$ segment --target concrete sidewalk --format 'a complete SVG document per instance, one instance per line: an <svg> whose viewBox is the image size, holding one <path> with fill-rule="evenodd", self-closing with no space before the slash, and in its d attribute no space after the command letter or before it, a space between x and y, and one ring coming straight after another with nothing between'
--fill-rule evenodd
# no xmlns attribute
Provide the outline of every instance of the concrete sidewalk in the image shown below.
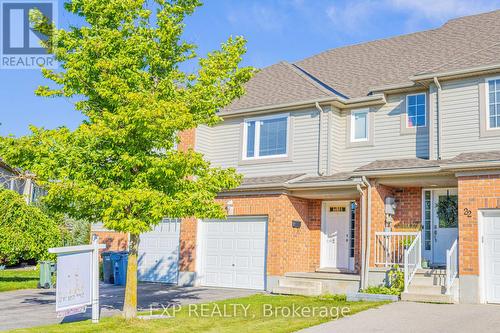
<svg viewBox="0 0 500 333"><path fill-rule="evenodd" d="M85 314L70 316L63 319L56 317L55 308L55 290L30 289L6 292L0 292L0 330L32 327L36 326L89 319L91 315L90 306ZM156 283L141 283L138 287L138 308L149 311L150 307L162 309L162 306L201 303L247 296L258 293L254 290L199 287L179 287ZM119 314L122 308L124 297L124 287L101 284L100 288L101 316L110 316Z"/></svg>
<svg viewBox="0 0 500 333"><path fill-rule="evenodd" d="M306 333L327 333L380 332L386 333L417 332L443 332L464 333L475 332L479 333L500 332L500 305L453 304L438 304L403 302L398 302L361 312L354 315L306 329L299 332Z"/></svg>

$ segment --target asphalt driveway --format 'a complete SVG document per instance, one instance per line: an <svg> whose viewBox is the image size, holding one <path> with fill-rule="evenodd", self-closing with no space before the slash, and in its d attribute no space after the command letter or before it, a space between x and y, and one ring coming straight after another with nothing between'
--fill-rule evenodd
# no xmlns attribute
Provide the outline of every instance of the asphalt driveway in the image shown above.
<svg viewBox="0 0 500 333"><path fill-rule="evenodd" d="M500 305L454 304L438 304L403 302L398 302L361 312L357 314L300 331L302 333L327 333L378 332L386 333L415 332L451 332L455 333L470 332L486 333L491 332L500 332Z"/></svg>
<svg viewBox="0 0 500 333"><path fill-rule="evenodd" d="M55 290L30 289L0 293L0 330L31 327L43 325L88 319L92 316L90 306L85 314L70 316L63 319L56 317L55 308ZM256 293L256 290L229 289L221 288L195 287L181 287L152 283L143 283L138 285L138 308L144 310L155 309L175 305L181 305L207 302L226 299L248 296ZM100 290L101 316L112 316L120 313L123 304L124 294L124 288L119 286L101 284Z"/></svg>

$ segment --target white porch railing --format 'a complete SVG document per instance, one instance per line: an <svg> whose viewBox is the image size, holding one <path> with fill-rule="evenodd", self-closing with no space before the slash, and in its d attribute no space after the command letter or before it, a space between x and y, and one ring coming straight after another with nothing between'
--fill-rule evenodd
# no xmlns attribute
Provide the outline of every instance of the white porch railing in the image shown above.
<svg viewBox="0 0 500 333"><path fill-rule="evenodd" d="M375 265L379 267L391 267L395 265L403 265L405 248L408 248L420 234L419 232L375 232Z"/></svg>
<svg viewBox="0 0 500 333"><path fill-rule="evenodd" d="M453 283L458 274L458 256L457 245L458 241L456 238L451 248L446 251L446 288L446 294L450 294Z"/></svg>
<svg viewBox="0 0 500 333"><path fill-rule="evenodd" d="M411 244L404 252L404 291L406 292L411 281L416 273L417 269L421 267L421 235L419 232L418 234Z"/></svg>

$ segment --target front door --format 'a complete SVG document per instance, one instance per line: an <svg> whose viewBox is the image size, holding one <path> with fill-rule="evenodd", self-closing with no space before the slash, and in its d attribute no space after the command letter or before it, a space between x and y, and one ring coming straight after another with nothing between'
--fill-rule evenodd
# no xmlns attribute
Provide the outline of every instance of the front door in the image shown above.
<svg viewBox="0 0 500 333"><path fill-rule="evenodd" d="M448 218L444 218L442 214L440 217L439 211L445 211L447 206L449 210L458 209L458 202L457 189L432 190L433 217L432 244L433 253L432 260L434 265L446 265L446 253L447 249L450 249L453 243L458 237L458 219L453 217L451 212L447 214Z"/></svg>
<svg viewBox="0 0 500 333"><path fill-rule="evenodd" d="M322 268L331 268L348 269L349 265L349 212L350 202L324 202L321 227L321 260L320 264Z"/></svg>

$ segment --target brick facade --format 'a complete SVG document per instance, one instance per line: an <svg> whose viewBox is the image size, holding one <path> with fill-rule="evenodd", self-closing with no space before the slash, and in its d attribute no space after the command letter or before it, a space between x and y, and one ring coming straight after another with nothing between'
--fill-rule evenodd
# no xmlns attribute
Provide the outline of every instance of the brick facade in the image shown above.
<svg viewBox="0 0 500 333"><path fill-rule="evenodd" d="M111 231L93 231L92 234L99 236L99 243L107 245L104 251L122 251L128 249L128 234Z"/></svg>
<svg viewBox="0 0 500 333"><path fill-rule="evenodd" d="M458 188L459 212L458 216L459 232L459 275L479 275L479 258L478 253L479 249L478 220L478 210L483 209L500 208L500 175L487 175L458 177Z"/></svg>
<svg viewBox="0 0 500 333"><path fill-rule="evenodd" d="M319 267L321 215L321 200L310 200L292 197L285 195L268 195L264 196L249 196L225 197L217 200L224 205L227 201L233 200L234 216L243 215L263 215L268 216L267 275L281 275L286 272L299 271L313 271ZM181 252L181 271L195 271L195 263L196 225L196 220L184 220L181 229L181 244L184 248ZM300 228L292 228L292 220L298 220L302 222ZM187 256L189 260L183 257Z"/></svg>
<svg viewBox="0 0 500 333"><path fill-rule="evenodd" d="M371 228L370 267L375 266L375 233L384 231L385 225L385 197L394 197L397 204L396 212L393 219L392 231L415 231L420 230L422 218L422 189L418 187L395 188L379 184L373 183L371 197Z"/></svg>

